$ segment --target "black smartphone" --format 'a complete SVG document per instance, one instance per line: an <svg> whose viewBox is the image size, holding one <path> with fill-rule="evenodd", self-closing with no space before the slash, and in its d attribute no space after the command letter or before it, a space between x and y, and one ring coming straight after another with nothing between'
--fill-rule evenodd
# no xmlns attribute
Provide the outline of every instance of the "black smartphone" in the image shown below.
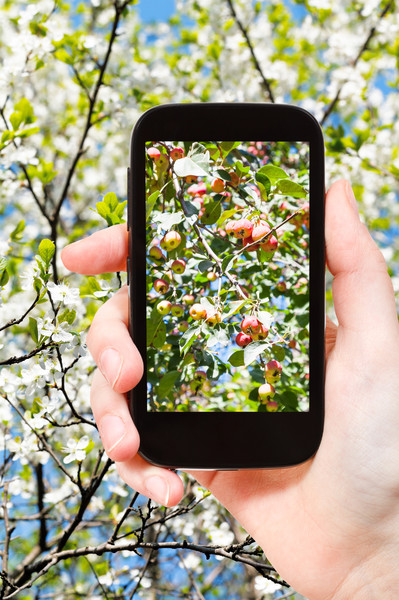
<svg viewBox="0 0 399 600"><path fill-rule="evenodd" d="M197 103L161 105L148 110L139 118L132 133L128 187L128 223L129 237L128 280L130 299L130 333L144 361L144 376L128 396L129 408L140 435L140 455L157 466L187 469L247 469L289 466L305 461L317 451L322 435L324 415L325 258L324 251L324 145L321 127L310 113L293 105L253 103Z"/></svg>

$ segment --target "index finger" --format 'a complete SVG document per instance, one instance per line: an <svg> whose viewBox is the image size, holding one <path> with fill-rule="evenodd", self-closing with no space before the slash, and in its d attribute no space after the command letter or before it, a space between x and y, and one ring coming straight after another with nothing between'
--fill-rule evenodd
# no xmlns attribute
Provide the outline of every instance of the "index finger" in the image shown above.
<svg viewBox="0 0 399 600"><path fill-rule="evenodd" d="M126 271L126 259L128 252L128 234L126 224L119 224L94 233L86 238L84 238L65 247L61 253L61 258L65 267L72 271L86 275L92 275L111 272L122 271Z"/></svg>

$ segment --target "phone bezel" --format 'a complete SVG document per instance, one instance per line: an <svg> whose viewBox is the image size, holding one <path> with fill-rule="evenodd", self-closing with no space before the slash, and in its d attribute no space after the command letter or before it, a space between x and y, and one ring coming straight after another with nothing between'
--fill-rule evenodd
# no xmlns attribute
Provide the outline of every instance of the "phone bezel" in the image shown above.
<svg viewBox="0 0 399 600"><path fill-rule="evenodd" d="M160 105L146 111L138 120L132 133L130 151L130 174L128 178L129 280L129 331L144 361L144 376L136 387L128 393L129 409L140 435L140 455L151 463L168 468L225 470L233 469L270 468L294 465L305 461L315 453L321 440L324 420L324 342L325 318L324 177L324 144L322 130L316 119L304 109L288 104L242 103L194 103ZM145 207L145 142L151 140L203 141L216 139L225 141L242 140L281 141L305 141L310 143L310 285L309 402L309 412L294 413L183 413L173 412L157 413L147 411L146 356L146 230Z"/></svg>

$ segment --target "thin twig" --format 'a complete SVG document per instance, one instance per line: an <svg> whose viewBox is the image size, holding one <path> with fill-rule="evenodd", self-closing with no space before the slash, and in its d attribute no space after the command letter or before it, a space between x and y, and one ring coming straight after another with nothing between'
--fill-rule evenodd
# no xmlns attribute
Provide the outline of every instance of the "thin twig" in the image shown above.
<svg viewBox="0 0 399 600"><path fill-rule="evenodd" d="M274 103L275 101L270 82L265 76L257 58L255 54L254 48L249 36L247 29L243 25L236 12L232 0L226 0L231 12L232 16L243 35L246 41L248 47L255 67L261 78L262 85L266 92L270 101L270 102Z"/></svg>
<svg viewBox="0 0 399 600"><path fill-rule="evenodd" d="M370 42L374 36L377 29L377 25L374 25L370 30L366 39L359 51L357 55L350 63L351 67L356 67L358 62L362 55L368 48ZM338 90L334 98L327 107L320 122L322 126L333 111L340 98L343 86L347 82L345 81ZM378 20L381 21L390 10L394 4L394 0L390 0L386 6L378 16Z"/></svg>

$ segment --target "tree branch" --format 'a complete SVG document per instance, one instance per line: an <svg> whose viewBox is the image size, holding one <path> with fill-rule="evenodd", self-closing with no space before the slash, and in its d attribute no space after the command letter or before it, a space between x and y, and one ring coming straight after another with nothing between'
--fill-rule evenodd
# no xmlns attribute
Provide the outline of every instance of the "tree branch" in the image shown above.
<svg viewBox="0 0 399 600"><path fill-rule="evenodd" d="M377 29L377 25L374 25L370 30L366 39L359 51L357 55L350 63L351 67L356 67L358 62L362 55L368 48L370 42L374 36ZM340 98L341 92L345 81L338 90L334 98L331 102L327 107L320 122L322 126L333 111ZM394 0L390 0L385 7L378 16L378 20L381 21L390 10L394 4Z"/></svg>
<svg viewBox="0 0 399 600"><path fill-rule="evenodd" d="M266 92L270 101L270 102L274 103L275 101L270 82L265 76L255 54L254 48L249 36L248 32L243 25L236 12L233 4L233 0L226 0L231 12L232 16L243 35L246 41L248 47L255 67L261 79L262 86Z"/></svg>

